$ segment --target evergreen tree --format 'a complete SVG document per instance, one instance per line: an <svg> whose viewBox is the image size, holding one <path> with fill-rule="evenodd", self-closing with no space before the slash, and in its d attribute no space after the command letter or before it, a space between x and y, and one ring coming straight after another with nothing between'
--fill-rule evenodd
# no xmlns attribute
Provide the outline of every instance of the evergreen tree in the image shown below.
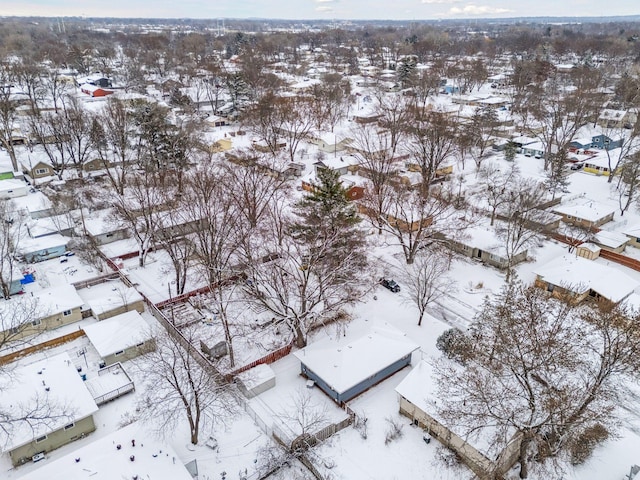
<svg viewBox="0 0 640 480"><path fill-rule="evenodd" d="M348 256L361 255L364 262L364 256L360 253L364 244L364 234L358 225L362 219L357 215L355 206L348 199L346 194L347 190L342 184L339 173L329 169L319 169L316 182L312 191L303 197L295 206L294 212L298 218L291 226L291 233L294 238L309 247L309 254L313 256L322 252L323 257L330 262L339 262Z"/></svg>

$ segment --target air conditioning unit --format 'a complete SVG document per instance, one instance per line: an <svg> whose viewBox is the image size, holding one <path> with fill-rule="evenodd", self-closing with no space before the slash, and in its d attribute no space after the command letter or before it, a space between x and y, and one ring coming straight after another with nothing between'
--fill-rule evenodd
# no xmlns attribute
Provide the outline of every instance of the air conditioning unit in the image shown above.
<svg viewBox="0 0 640 480"><path fill-rule="evenodd" d="M43 452L41 452L36 454L32 457L32 461L35 463L41 460L45 459L45 453Z"/></svg>

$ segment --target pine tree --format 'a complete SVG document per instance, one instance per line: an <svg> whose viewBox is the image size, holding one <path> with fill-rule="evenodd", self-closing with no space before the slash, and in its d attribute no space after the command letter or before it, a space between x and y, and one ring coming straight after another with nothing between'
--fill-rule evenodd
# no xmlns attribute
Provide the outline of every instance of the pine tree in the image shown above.
<svg viewBox="0 0 640 480"><path fill-rule="evenodd" d="M357 214L355 206L349 202L346 194L347 190L342 184L338 173L329 169L319 169L313 190L303 197L295 206L294 212L299 219L292 224L291 232L295 239L309 246L311 255L321 251L325 257L330 256L329 261L340 261L345 258L360 253L364 244L364 234L358 225L361 220Z"/></svg>

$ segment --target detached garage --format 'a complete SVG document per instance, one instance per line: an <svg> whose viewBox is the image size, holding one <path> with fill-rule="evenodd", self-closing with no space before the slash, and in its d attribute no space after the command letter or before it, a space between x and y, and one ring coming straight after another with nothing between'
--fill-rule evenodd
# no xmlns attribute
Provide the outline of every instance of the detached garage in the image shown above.
<svg viewBox="0 0 640 480"><path fill-rule="evenodd" d="M328 340L310 345L293 354L301 361L301 373L337 402L342 403L350 400L410 364L412 353L420 347L408 338L404 333L391 327L375 328L367 335L347 344L343 344Z"/></svg>
<svg viewBox="0 0 640 480"><path fill-rule="evenodd" d="M107 366L118 362L122 362L136 357L155 348L155 342L152 337L151 327L137 311L133 310L97 323L85 326L84 331L102 359Z"/></svg>

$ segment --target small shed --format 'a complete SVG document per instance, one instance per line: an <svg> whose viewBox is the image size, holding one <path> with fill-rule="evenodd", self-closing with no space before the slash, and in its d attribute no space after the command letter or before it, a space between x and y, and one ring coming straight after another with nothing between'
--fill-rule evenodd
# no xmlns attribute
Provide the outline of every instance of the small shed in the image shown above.
<svg viewBox="0 0 640 480"><path fill-rule="evenodd" d="M589 260L594 260L597 258L599 258L601 249L598 245L590 242L585 242L576 247L576 254L580 257L585 258Z"/></svg>
<svg viewBox="0 0 640 480"><path fill-rule="evenodd" d="M238 386L240 390L246 398L252 398L276 386L276 380L275 373L269 365L265 364L260 364L253 368L241 373L236 377Z"/></svg>
<svg viewBox="0 0 640 480"><path fill-rule="evenodd" d="M301 361L301 374L313 381L317 386L338 403L342 403L352 399L410 364L412 353L420 347L404 333L390 326L373 328L370 333L347 344L328 340L309 345L293 355Z"/></svg>
<svg viewBox="0 0 640 480"><path fill-rule="evenodd" d="M137 311L131 311L97 323L85 326L84 331L106 365L122 362L136 357L155 347L155 343L153 339L151 326L141 316Z"/></svg>

